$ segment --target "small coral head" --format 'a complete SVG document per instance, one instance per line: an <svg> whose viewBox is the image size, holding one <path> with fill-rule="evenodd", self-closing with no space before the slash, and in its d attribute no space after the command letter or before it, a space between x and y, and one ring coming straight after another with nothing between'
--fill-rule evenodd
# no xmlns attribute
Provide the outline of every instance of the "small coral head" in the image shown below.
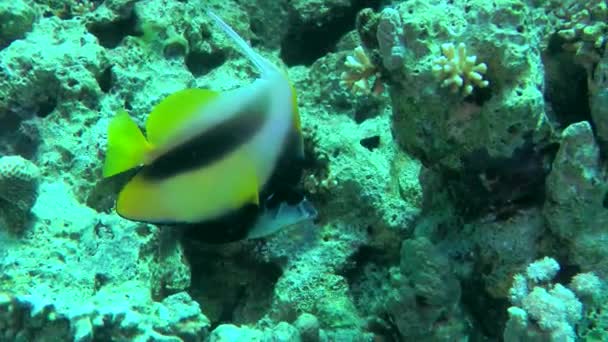
<svg viewBox="0 0 608 342"><path fill-rule="evenodd" d="M442 56L436 58L433 62L432 71L442 81L440 86L449 88L452 92L456 93L460 91L465 97L469 95L473 92L475 85L479 88L486 88L490 83L482 78L487 70L487 65L484 63L477 64L477 56L474 55L468 56L465 44L463 42L456 45L452 43L446 43L441 45Z"/></svg>

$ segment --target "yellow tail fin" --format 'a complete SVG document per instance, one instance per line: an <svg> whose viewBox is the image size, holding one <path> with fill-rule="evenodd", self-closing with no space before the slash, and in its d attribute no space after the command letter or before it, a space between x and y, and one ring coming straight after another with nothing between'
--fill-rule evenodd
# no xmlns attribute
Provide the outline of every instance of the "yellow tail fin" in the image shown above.
<svg viewBox="0 0 608 342"><path fill-rule="evenodd" d="M147 141L140 129L125 110L119 110L115 116L111 121L108 128L108 139L106 156L103 168L103 177L109 177L118 174L143 164L147 152L151 151L151 146Z"/></svg>

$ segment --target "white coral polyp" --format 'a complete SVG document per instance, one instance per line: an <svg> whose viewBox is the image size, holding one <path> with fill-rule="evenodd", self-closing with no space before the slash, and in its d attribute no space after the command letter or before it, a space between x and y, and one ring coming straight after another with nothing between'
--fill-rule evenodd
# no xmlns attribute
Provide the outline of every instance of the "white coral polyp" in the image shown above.
<svg viewBox="0 0 608 342"><path fill-rule="evenodd" d="M446 43L441 46L443 55L434 60L433 71L442 81L441 86L450 88L453 93L460 91L466 96L471 94L476 86L480 88L486 88L490 83L482 78L487 70L486 63L481 63L477 64L477 56L467 56L466 46L463 42L456 46L451 43Z"/></svg>
<svg viewBox="0 0 608 342"><path fill-rule="evenodd" d="M574 276L571 282L570 286L578 295L586 297L591 297L600 295L602 288L602 283L600 279L592 271L587 273L581 273Z"/></svg>
<svg viewBox="0 0 608 342"><path fill-rule="evenodd" d="M375 67L361 46L354 49L354 55L348 55L344 64L347 69L341 75L341 85L349 89L355 94L368 94L370 91L370 78L376 75L376 71Z"/></svg>
<svg viewBox="0 0 608 342"><path fill-rule="evenodd" d="M544 282L552 280L560 269L558 262L554 259L549 257L545 257L542 259L537 260L529 265L526 270L527 277L531 280L536 283Z"/></svg>

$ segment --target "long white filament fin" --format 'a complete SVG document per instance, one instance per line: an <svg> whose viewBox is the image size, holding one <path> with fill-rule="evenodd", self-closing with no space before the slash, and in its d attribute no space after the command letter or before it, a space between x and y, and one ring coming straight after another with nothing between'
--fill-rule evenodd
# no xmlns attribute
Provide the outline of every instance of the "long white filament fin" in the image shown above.
<svg viewBox="0 0 608 342"><path fill-rule="evenodd" d="M243 39L226 23L217 15L211 11L207 10L208 15L213 18L216 24L236 43L241 51L260 71L262 75L266 75L270 73L276 73L277 68L266 60L253 50L249 44Z"/></svg>

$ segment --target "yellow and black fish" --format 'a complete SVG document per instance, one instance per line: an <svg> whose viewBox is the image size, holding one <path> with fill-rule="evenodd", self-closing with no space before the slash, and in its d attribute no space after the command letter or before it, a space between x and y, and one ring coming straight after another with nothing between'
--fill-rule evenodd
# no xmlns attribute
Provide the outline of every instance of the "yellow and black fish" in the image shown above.
<svg viewBox="0 0 608 342"><path fill-rule="evenodd" d="M221 93L204 89L186 89L168 96L152 110L145 123L146 137L125 110L119 111L109 124L107 153L103 171L104 177L109 177L140 166L137 173L119 193L116 205L116 212L126 219L161 224L184 224L197 225L216 221L245 211L251 224L216 240L227 241L264 236L282 228L314 217L316 213L305 199L295 203L277 201L273 187L281 183L279 165L294 165L303 159L303 145L295 90L285 74L280 69L258 54L231 28L213 13L209 14L260 72L261 76L248 86Z"/></svg>

